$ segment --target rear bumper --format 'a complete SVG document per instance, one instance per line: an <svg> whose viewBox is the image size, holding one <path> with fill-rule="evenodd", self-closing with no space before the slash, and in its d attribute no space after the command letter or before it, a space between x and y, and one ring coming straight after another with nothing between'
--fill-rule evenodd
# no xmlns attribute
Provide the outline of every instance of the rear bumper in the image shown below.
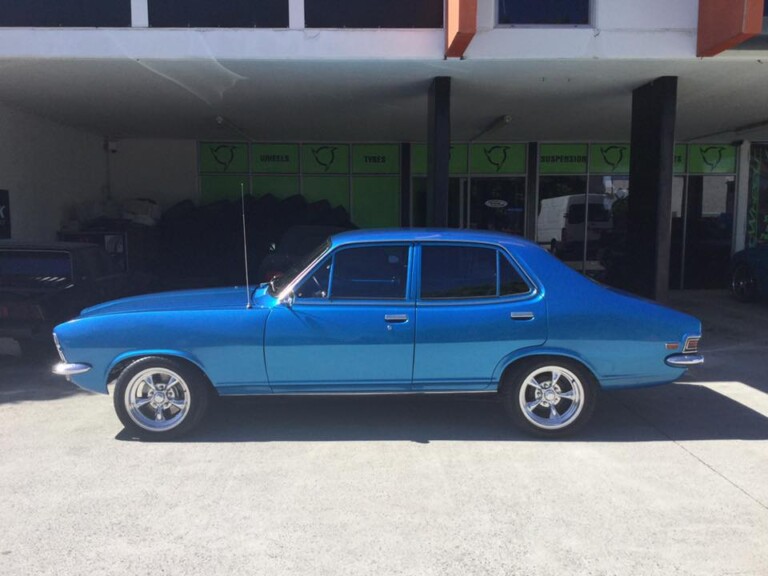
<svg viewBox="0 0 768 576"><path fill-rule="evenodd" d="M687 368L689 367L703 364L704 360L703 356L699 354L675 354L665 358L665 363L670 366L678 368Z"/></svg>
<svg viewBox="0 0 768 576"><path fill-rule="evenodd" d="M60 362L53 366L53 374L62 375L67 377L80 374L83 374L91 370L91 365L83 363L72 363Z"/></svg>

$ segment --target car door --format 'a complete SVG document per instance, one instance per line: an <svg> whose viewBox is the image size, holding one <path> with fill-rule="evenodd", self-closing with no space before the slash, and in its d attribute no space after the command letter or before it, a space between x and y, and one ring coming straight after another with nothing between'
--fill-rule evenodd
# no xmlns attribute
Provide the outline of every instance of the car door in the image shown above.
<svg viewBox="0 0 768 576"><path fill-rule="evenodd" d="M409 280L412 248L408 243L341 246L315 267L295 290L292 301L277 305L271 312L267 322L265 336L265 358L270 385L275 392L380 392L409 390L412 383L415 305Z"/></svg>
<svg viewBox="0 0 768 576"><path fill-rule="evenodd" d="M418 294L416 314L416 338L413 389L426 391L483 390L491 386L494 372L501 360L520 349L544 344L547 333L546 310L541 294L534 284L500 247L480 244L424 244L418 248Z"/></svg>

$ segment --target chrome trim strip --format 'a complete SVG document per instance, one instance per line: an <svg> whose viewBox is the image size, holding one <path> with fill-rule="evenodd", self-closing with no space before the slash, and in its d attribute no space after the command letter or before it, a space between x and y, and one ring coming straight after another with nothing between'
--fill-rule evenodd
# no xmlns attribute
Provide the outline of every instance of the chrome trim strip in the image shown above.
<svg viewBox="0 0 768 576"><path fill-rule="evenodd" d="M61 362L53 366L52 370L54 374L68 376L76 375L85 373L91 370L92 366L84 363L69 363Z"/></svg>
<svg viewBox="0 0 768 576"><path fill-rule="evenodd" d="M685 368L691 366L704 364L704 359L703 355L697 354L676 354L670 356L665 359L666 364L673 367L680 367Z"/></svg>
<svg viewBox="0 0 768 576"><path fill-rule="evenodd" d="M424 390L402 391L394 391L388 392L384 391L374 392L272 392L241 394L231 393L220 394L222 397L249 396L353 396L392 396L415 395L441 395L450 394L457 395L480 394L496 394L499 392L495 389L484 389L482 390L448 390L436 391Z"/></svg>

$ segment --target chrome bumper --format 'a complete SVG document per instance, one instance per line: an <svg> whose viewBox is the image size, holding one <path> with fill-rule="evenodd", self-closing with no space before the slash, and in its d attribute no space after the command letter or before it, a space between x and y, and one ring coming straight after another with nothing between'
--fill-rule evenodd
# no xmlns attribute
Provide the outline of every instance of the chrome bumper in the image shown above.
<svg viewBox="0 0 768 576"><path fill-rule="evenodd" d="M673 367L682 368L687 368L691 366L700 365L704 363L704 357L699 354L676 354L670 356L665 359L666 364Z"/></svg>
<svg viewBox="0 0 768 576"><path fill-rule="evenodd" d="M66 376L68 377L74 375L82 374L87 372L92 369L91 365L83 363L71 363L61 362L54 365L52 370L54 374Z"/></svg>

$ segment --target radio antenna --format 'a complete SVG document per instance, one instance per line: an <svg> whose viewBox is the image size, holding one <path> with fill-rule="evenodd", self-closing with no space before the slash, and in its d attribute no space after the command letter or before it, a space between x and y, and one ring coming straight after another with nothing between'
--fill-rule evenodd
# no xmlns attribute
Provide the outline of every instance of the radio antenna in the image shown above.
<svg viewBox="0 0 768 576"><path fill-rule="evenodd" d="M248 309L252 308L249 280L248 261L247 236L246 219L244 196L244 186L242 182L240 183L241 193L241 207L242 219L243 239L244 255L245 273L246 291L247 303L246 308Z"/></svg>

